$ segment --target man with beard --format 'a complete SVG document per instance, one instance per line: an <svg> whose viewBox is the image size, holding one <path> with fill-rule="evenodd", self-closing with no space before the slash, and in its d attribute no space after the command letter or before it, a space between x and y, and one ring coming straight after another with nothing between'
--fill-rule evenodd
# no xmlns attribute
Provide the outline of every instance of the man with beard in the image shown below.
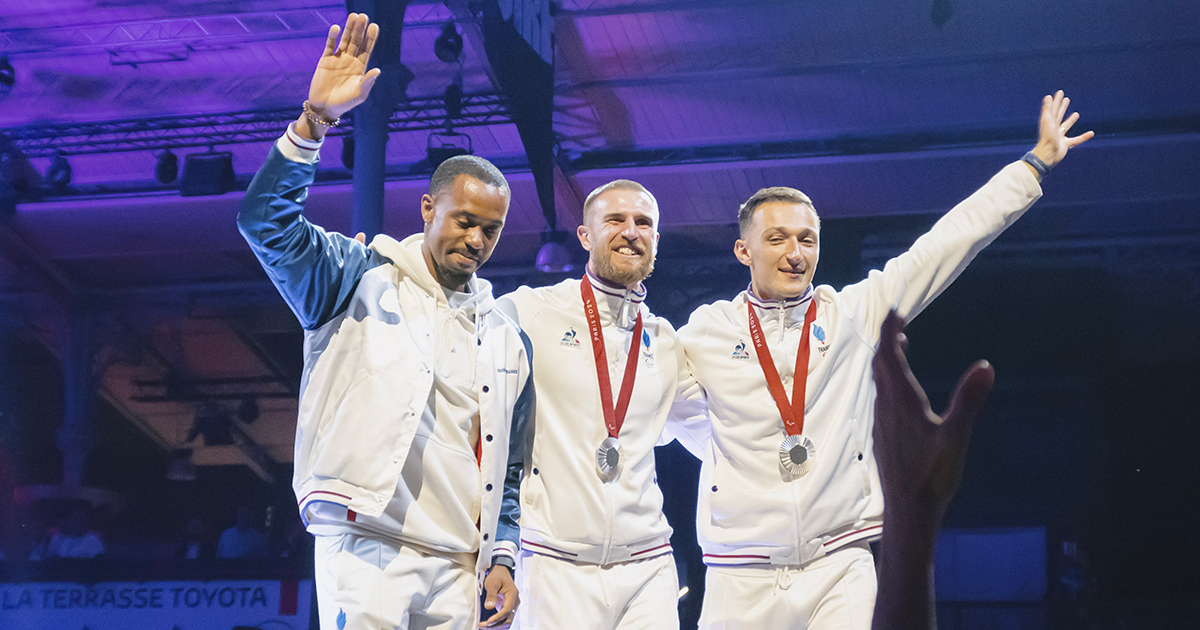
<svg viewBox="0 0 1200 630"><path fill-rule="evenodd" d="M687 391L707 403L708 414L694 437L708 442L694 452L702 461L697 517L698 534L708 569L700 628L769 628L868 629L876 596L876 575L867 541L878 538L883 526L884 502L871 440L876 392L870 371L884 318L893 309L904 322L911 321L962 272L975 255L1015 221L1041 196L1040 179L1074 147L1091 137L1091 132L1072 138L1065 136L1079 115L1064 119L1069 102L1060 92L1044 98L1036 147L946 214L906 252L863 281L840 290L811 284L819 256L820 221L809 198L796 189L781 187L758 190L738 211L740 234L733 252L751 270L751 285L734 299L699 307L679 333L696 386Z"/></svg>
<svg viewBox="0 0 1200 630"><path fill-rule="evenodd" d="M651 314L644 304L645 289L641 282L653 270L659 214L656 199L638 183L619 179L597 188L586 197L578 238L590 257L584 277L541 288L523 287L499 300L502 308L518 321L532 344L534 401L524 444L514 446L514 458L524 464L510 469L506 493L506 515L519 489L521 550L516 573L523 602L512 627L524 629L658 629L678 627L677 603L678 579L669 540L672 531L662 512L662 495L657 485L654 451L675 394L684 358L671 324Z"/></svg>
<svg viewBox="0 0 1200 630"><path fill-rule="evenodd" d="M247 191L237 223L256 256L305 329L305 363L299 403L293 485L307 530L315 536L315 577L321 629L406 628L468 629L478 622L477 578L483 575L490 608L502 594L505 602L488 623L504 621L518 601L508 568L495 566L505 547L496 537L514 408L529 376L528 354L516 326L495 307L490 284L474 275L496 246L509 208L510 190L502 174L490 162L471 156L452 157L437 168L420 203L424 231L400 241L379 234L369 247L358 240L323 230L301 215L317 166L322 137L340 116L365 100L380 71L366 67L378 30L363 14L351 14L339 42L337 25L332 27L300 117L276 143Z"/></svg>

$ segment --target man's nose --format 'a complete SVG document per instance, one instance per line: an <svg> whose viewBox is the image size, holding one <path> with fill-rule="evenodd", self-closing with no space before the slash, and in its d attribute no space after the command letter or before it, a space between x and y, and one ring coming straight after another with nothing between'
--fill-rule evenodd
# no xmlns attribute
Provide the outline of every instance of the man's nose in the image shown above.
<svg viewBox="0 0 1200 630"><path fill-rule="evenodd" d="M793 264L800 262L802 258L802 249L798 240L790 241L788 250L786 256L789 262Z"/></svg>
<svg viewBox="0 0 1200 630"><path fill-rule="evenodd" d="M467 233L465 239L466 244L474 249L481 249L483 245L483 240L482 229L479 227L474 227L467 230Z"/></svg>
<svg viewBox="0 0 1200 630"><path fill-rule="evenodd" d="M625 221L621 232L622 236L629 240L635 240L639 237L639 232L637 224L633 219Z"/></svg>

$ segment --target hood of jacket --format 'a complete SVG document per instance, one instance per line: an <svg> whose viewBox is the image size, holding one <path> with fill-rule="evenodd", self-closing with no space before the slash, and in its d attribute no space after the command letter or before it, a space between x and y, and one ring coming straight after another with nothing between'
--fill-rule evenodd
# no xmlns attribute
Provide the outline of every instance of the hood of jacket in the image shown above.
<svg viewBox="0 0 1200 630"><path fill-rule="evenodd" d="M368 246L386 257L400 270L402 277L406 277L435 297L441 296L445 300L445 288L440 285L429 269L422 250L424 235L418 232L400 241L386 235L377 235ZM462 307L472 307L478 318L485 316L493 309L495 303L490 282L473 273L466 283L471 297Z"/></svg>

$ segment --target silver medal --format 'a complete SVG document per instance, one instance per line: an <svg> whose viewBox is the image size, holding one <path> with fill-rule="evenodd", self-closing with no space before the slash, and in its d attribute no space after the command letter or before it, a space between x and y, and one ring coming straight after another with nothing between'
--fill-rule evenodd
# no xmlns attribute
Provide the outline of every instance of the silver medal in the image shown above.
<svg viewBox="0 0 1200 630"><path fill-rule="evenodd" d="M796 436L788 435L780 446L779 455L781 466L795 478L799 478L810 472L814 465L815 448L811 440L802 435Z"/></svg>
<svg viewBox="0 0 1200 630"><path fill-rule="evenodd" d="M604 482L611 482L617 477L619 472L621 455L620 450L620 445L617 439L613 437L607 437L601 444L597 452L597 463L599 475Z"/></svg>

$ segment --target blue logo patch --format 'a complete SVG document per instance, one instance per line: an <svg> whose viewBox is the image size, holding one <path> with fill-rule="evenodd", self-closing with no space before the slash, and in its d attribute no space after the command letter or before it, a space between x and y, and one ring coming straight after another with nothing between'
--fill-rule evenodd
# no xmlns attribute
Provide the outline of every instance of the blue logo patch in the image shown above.
<svg viewBox="0 0 1200 630"><path fill-rule="evenodd" d="M814 323L813 326L813 335L817 338L818 342L823 343L825 342L826 336L825 331L818 325Z"/></svg>
<svg viewBox="0 0 1200 630"><path fill-rule="evenodd" d="M643 348L649 349L651 343L651 339L647 331L643 329L642 334L642 342Z"/></svg>
<svg viewBox="0 0 1200 630"><path fill-rule="evenodd" d="M578 347L580 343L577 338L577 333L572 327L565 333L560 342L560 345L570 347Z"/></svg>
<svg viewBox="0 0 1200 630"><path fill-rule="evenodd" d="M751 357L746 349L746 345L744 341L739 341L732 354L732 358L738 360L747 360Z"/></svg>
<svg viewBox="0 0 1200 630"><path fill-rule="evenodd" d="M339 612L336 621L337 626L338 630L344 630L346 625L347 621L346 615L343 609L339 609Z"/></svg>

